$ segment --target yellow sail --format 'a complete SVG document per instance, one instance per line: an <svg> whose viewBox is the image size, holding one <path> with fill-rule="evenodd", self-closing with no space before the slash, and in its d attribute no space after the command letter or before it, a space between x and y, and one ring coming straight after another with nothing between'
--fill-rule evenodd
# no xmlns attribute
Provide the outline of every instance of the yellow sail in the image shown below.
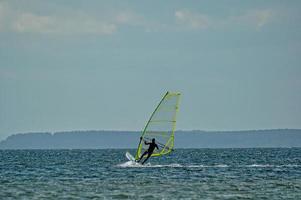
<svg viewBox="0 0 301 200"><path fill-rule="evenodd" d="M147 150L148 146L143 142L151 142L152 138L155 138L156 143L159 147L159 150L155 149L152 156L159 156L167 154L171 152L174 146L174 133L176 125L176 119L179 103L180 93L172 92L167 92L162 99L152 114L145 127L142 133L142 140L140 140L138 147L136 152L135 159L139 159L142 153Z"/></svg>

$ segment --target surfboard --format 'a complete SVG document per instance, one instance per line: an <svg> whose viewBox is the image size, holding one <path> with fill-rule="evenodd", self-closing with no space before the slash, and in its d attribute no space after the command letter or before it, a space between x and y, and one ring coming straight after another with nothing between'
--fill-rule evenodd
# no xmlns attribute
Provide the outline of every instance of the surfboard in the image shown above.
<svg viewBox="0 0 301 200"><path fill-rule="evenodd" d="M131 161L135 162L135 158L128 152L125 153L127 154L125 154L128 160Z"/></svg>

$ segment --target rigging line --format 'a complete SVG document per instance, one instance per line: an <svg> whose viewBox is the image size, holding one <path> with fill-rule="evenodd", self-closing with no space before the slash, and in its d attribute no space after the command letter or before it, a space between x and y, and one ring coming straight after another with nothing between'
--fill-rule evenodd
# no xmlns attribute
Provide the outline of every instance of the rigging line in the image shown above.
<svg viewBox="0 0 301 200"><path fill-rule="evenodd" d="M169 112L173 112L175 108L176 109L179 107L171 105L170 107L172 108L160 108L157 110L163 111L167 113Z"/></svg>
<svg viewBox="0 0 301 200"><path fill-rule="evenodd" d="M156 141L156 144L159 144L157 145L163 148L170 149L170 148L163 144ZM153 140L152 139L145 137L143 137L149 140ZM145 141L147 140L142 139Z"/></svg>
<svg viewBox="0 0 301 200"><path fill-rule="evenodd" d="M151 120L150 123L154 123L167 122L173 122L173 123L177 121L173 120L174 121L169 120Z"/></svg>
<svg viewBox="0 0 301 200"><path fill-rule="evenodd" d="M169 135L165 134L167 135L160 135L160 137L165 138L169 138L171 136ZM148 136L154 136L154 137L159 135L155 134L148 134Z"/></svg>

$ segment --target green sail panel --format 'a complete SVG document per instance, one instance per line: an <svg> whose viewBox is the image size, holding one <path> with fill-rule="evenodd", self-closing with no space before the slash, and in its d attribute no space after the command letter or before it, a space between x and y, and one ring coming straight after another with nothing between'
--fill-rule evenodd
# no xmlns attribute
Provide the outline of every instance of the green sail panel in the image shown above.
<svg viewBox="0 0 301 200"><path fill-rule="evenodd" d="M139 159L141 155L147 150L149 145L145 145L144 141L151 142L152 138L155 138L156 142L159 147L159 150L155 149L152 156L161 156L167 154L171 152L174 146L174 133L176 126L176 117L179 105L180 93L171 92L167 92L162 99L152 114L144 129L142 133L142 140L140 141L136 152L135 159Z"/></svg>

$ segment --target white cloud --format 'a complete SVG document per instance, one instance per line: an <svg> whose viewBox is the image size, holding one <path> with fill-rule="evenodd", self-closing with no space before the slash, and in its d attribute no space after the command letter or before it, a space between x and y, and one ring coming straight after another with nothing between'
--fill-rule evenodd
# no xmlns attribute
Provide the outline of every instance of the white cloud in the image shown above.
<svg viewBox="0 0 301 200"><path fill-rule="evenodd" d="M263 10L261 11L257 11L254 13L256 18L256 24L258 28L259 26L259 28L263 26L272 20L273 14L274 13L270 10Z"/></svg>
<svg viewBox="0 0 301 200"><path fill-rule="evenodd" d="M175 18L177 23L186 27L196 29L220 28L231 27L234 25L239 26L246 25L252 27L258 30L266 25L271 22L274 16L274 11L267 9L262 10L250 10L241 15L236 15L218 19L211 16L199 13L192 12L188 10L179 10L175 11Z"/></svg>
<svg viewBox="0 0 301 200"><path fill-rule="evenodd" d="M46 9L47 13L35 12L30 6L26 9L21 6L16 6L14 1L8 1L6 2L0 2L0 32L34 33L43 34L61 34L65 35L76 34L84 34L107 35L112 34L122 27L126 26L131 27L138 27L148 32L160 30L164 27L159 21L159 23L152 21L146 20L143 16L129 10L124 11L118 10L112 10L109 12L105 10L99 10L99 12L93 14L89 12L78 9L79 10L62 7L55 9Z"/></svg>
<svg viewBox="0 0 301 200"><path fill-rule="evenodd" d="M137 15L132 12L126 11L128 12L122 12L116 15L115 19L116 23L120 24L124 24L139 25L144 24L144 20L141 16Z"/></svg>
<svg viewBox="0 0 301 200"><path fill-rule="evenodd" d="M166 26L160 22L151 21L147 20L142 16L130 11L124 11L119 13L115 16L113 18L114 24L115 22L118 26L125 25L130 26L139 27L143 28L146 32L155 32L159 30L162 30L167 27Z"/></svg>
<svg viewBox="0 0 301 200"><path fill-rule="evenodd" d="M232 17L232 20L239 23L248 24L253 26L258 29L259 29L269 23L272 19L274 13L270 10L266 9L267 10L252 10L248 11L244 14L240 16L236 16Z"/></svg>
<svg viewBox="0 0 301 200"><path fill-rule="evenodd" d="M49 27L53 24L53 20L48 16L37 16L30 13L25 13L18 16L17 19L12 22L11 27L14 31L19 32L43 32L43 31L47 32L51 32L51 28Z"/></svg>
<svg viewBox="0 0 301 200"><path fill-rule="evenodd" d="M23 32L57 34L87 34L85 33L94 34L112 34L116 30L116 26L112 23L97 20L93 18L78 14L76 15L72 15L70 18L61 16L41 16L35 15L31 13L26 13L19 16L12 24L13 31L19 32Z"/></svg>
<svg viewBox="0 0 301 200"><path fill-rule="evenodd" d="M116 32L119 26L123 25L132 26L139 26L144 28L148 30L149 28L147 23L142 16L137 15L132 12L118 12L107 14L107 15L102 13L98 16L94 16L88 13L73 10L66 13L62 12L45 15L37 14L33 12L16 10L12 6L0 2L0 31L9 31L21 33L29 33L52 34L88 34L107 35Z"/></svg>
<svg viewBox="0 0 301 200"><path fill-rule="evenodd" d="M193 13L187 10L179 10L175 12L176 21L180 24L183 24L191 28L196 29L204 29L208 28L209 24L209 17L205 15L197 13Z"/></svg>
<svg viewBox="0 0 301 200"><path fill-rule="evenodd" d="M110 22L100 20L87 16L83 14L75 13L68 17L62 16L56 16L52 15L46 16L38 15L31 13L15 13L14 19L9 22L9 26L7 28L11 31L22 33L35 33L58 34L111 34L116 31L116 25Z"/></svg>
<svg viewBox="0 0 301 200"><path fill-rule="evenodd" d="M160 21L155 21L147 19L131 11L121 11L115 10L110 12L102 11L92 14L91 13L78 10L67 9L63 7L58 10L48 10L44 15L31 9L24 10L22 6L16 6L10 1L6 2L0 2L0 32L36 33L43 34L86 34L107 35L112 34L124 26L133 27L138 27L148 32L167 30L174 30L174 24L162 24L164 20ZM174 15L178 28L191 30L192 29L198 29L203 30L215 28L231 28L234 26L241 26L245 25L259 29L270 23L274 17L274 12L268 9L262 10L250 10L241 15L231 16L223 18L219 18L201 13L195 12L185 9L175 10Z"/></svg>

